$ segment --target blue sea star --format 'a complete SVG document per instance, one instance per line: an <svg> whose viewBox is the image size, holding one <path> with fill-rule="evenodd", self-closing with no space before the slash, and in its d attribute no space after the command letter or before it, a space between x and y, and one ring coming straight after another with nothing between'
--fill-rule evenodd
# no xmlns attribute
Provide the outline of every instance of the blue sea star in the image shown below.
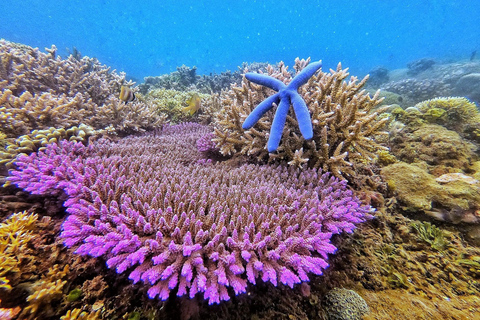
<svg viewBox="0 0 480 320"><path fill-rule="evenodd" d="M300 131L306 140L313 138L313 130L309 110L303 98L297 93L300 86L306 83L309 79L322 65L321 61L311 63L307 66L287 85L279 80L267 75L255 73L246 73L245 76L249 81L262 85L277 91L277 93L269 97L260 103L250 114L244 121L242 128L246 130L252 128L259 119L268 111L272 108L274 103L278 106L271 126L270 135L267 145L268 152L272 152L276 151L280 143L290 104L292 103L299 126Z"/></svg>

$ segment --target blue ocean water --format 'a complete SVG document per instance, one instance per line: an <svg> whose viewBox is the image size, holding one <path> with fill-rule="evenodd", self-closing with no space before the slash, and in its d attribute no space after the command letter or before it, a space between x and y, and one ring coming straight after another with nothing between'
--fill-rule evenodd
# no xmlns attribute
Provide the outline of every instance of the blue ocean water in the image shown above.
<svg viewBox="0 0 480 320"><path fill-rule="evenodd" d="M443 1L439 0L400 0L356 1L346 0L324 1L246 0L224 1L211 0L203 1L171 0L159 1L81 1L75 0L53 1L23 0L2 0L0 4L2 15L0 26L0 37L43 49L55 43L62 57L75 47L84 55L98 58L102 62L140 81L146 76L155 76L173 71L182 64L198 67L197 74L235 70L243 62L277 62L282 60L291 66L295 57L321 59L326 67L333 67L340 61L355 74L362 75L378 65L392 69L403 67L410 61L425 57L444 60L469 58L473 51L480 49L480 0Z"/></svg>

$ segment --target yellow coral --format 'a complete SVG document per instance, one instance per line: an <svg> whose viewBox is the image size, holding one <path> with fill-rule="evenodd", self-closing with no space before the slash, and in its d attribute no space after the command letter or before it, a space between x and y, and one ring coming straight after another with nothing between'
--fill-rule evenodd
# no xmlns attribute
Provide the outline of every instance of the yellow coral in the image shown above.
<svg viewBox="0 0 480 320"><path fill-rule="evenodd" d="M67 129L61 128L55 128L51 127L44 130L34 130L30 133L19 137L12 142L8 142L4 151L0 151L0 165L4 165L9 169L12 165L14 160L17 155L22 153L27 154L38 151L44 151L46 144L57 142L61 140L67 139L70 141L86 141L89 137L103 133L103 130L95 130L91 127L87 125L81 124L82 125L72 127Z"/></svg>
<svg viewBox="0 0 480 320"><path fill-rule="evenodd" d="M187 108L189 99L196 94L201 101L206 101L210 99L210 95L192 91L186 92L169 89L155 89L148 92L148 93L145 97L145 101L153 105L158 113L166 114L172 122L176 122L191 119L193 115L189 113Z"/></svg>
<svg viewBox="0 0 480 320"><path fill-rule="evenodd" d="M49 269L48 273L33 285L34 292L26 298L29 305L25 308L25 312L35 316L40 310L44 315L52 312L50 304L53 301L57 300L63 296L63 288L66 283L66 280L60 280L65 277L69 270L69 266L67 264L63 270L59 270L59 266L55 265L53 268Z"/></svg>
<svg viewBox="0 0 480 320"><path fill-rule="evenodd" d="M10 289L9 281L6 275L13 272L14 273L19 272L19 267L21 253L28 252L27 244L33 237L31 230L35 229L35 224L38 218L36 214L30 214L25 211L24 212L12 214L7 220L0 224L0 288Z"/></svg>
<svg viewBox="0 0 480 320"><path fill-rule="evenodd" d="M88 313L77 308L73 310L69 310L65 315L60 318L62 320L95 320L100 319L100 311L89 313Z"/></svg>
<svg viewBox="0 0 480 320"><path fill-rule="evenodd" d="M475 103L471 102L466 98L462 97L442 97L420 102L415 107L422 112L425 118L429 121L444 125L449 129L452 129L460 133L465 125L474 125L480 123L480 113Z"/></svg>

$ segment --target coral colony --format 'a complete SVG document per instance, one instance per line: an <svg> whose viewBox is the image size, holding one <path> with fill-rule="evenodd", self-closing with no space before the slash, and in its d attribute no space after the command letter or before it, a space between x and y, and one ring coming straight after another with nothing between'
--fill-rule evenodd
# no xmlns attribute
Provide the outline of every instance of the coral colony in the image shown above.
<svg viewBox="0 0 480 320"><path fill-rule="evenodd" d="M374 209L361 203L346 186L345 182L317 169L301 169L279 165L230 165L226 162L201 162L204 153L197 151L197 139L211 132L209 127L190 123L166 127L160 132L121 139L116 142L100 139L87 147L78 142L63 141L47 145L45 151L17 157L15 169L10 171L9 181L35 194L65 194L67 198L64 204L69 215L63 225L61 236L66 246L73 248L77 254L105 258L108 268L115 268L118 273L127 272L134 283L142 282L149 287L148 295L166 300L171 294L193 297L199 292L211 304L226 300L231 296L246 292L248 285L261 281L290 286L309 280L309 274L320 275L328 265L328 255L337 250L330 240L333 235L343 232L352 233L357 224L369 218ZM281 97L284 104L292 98L290 92ZM298 80L289 89L296 88L302 81ZM300 80L308 78L305 72ZM202 150L206 147L200 142L199 146Z"/></svg>
<svg viewBox="0 0 480 320"><path fill-rule="evenodd" d="M255 73L249 73L245 74L246 79L255 83L260 84L278 92L267 98L256 107L246 119L243 124L243 129L247 130L253 127L260 119L264 114L272 108L274 103L278 106L271 126L270 135L267 146L268 151L272 152L276 151L280 143L290 105L292 103L300 130L304 138L309 141L313 136L313 130L309 110L305 102L298 92L299 87L305 84L315 72L322 67L321 61L311 63L307 66L287 85L275 78L266 75Z"/></svg>

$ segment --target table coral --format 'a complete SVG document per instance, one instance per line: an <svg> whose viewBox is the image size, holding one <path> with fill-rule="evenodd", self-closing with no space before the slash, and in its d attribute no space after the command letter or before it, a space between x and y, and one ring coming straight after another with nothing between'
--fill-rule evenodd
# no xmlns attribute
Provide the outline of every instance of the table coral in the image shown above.
<svg viewBox="0 0 480 320"><path fill-rule="evenodd" d="M17 170L12 171L11 181L35 194L64 192L69 196L65 204L69 215L63 225L62 237L66 246L73 247L78 254L106 258L107 266L121 273L128 271L130 279L136 283L142 281L149 287L148 293L150 297L168 298L173 289L179 297L185 295L193 297L199 292L210 304L230 299L229 287L236 295L245 292L248 283L254 284L260 279L265 282L290 286L310 279L308 274L321 274L328 265L327 254L335 252L336 248L329 241L333 234L353 231L356 224L368 218L372 208L361 204L346 187L346 183L314 169L300 171L296 169L277 166L243 165L236 167L224 162L213 164L197 164L202 155L196 150L197 138L209 132L209 128L191 124L166 128L157 134L122 139L117 144L103 140L88 147L70 142L49 145L45 152L17 158ZM65 166L53 165L57 160ZM139 147L144 151L138 155Z"/></svg>
<svg viewBox="0 0 480 320"><path fill-rule="evenodd" d="M362 89L368 77L359 82L355 76L348 81L343 81L349 76L348 69L342 69L340 63L335 71L331 69L329 74L322 71L312 77L298 92L305 101L312 119L313 131L313 140L306 141L298 132L299 124L291 112L287 116L286 125L283 131L282 142L276 153L270 153L265 148L274 117L273 112L268 112L250 130L243 130L242 124L253 109L262 101L271 96L273 90L243 80L241 87L234 87L222 96L223 111L217 114L215 121L215 140L223 155L246 154L262 160L283 160L301 168L303 163L316 168L320 167L327 171L331 171L336 177L344 178L355 174L351 164L360 161L375 159L375 151L386 149L373 139L378 135L387 135L382 129L388 119L378 116L386 109L373 110L383 101L378 96L378 92L372 97ZM292 80L292 76L282 62L277 70L271 65L268 69L268 75L275 78L288 85ZM308 61L296 59L294 68L298 73L307 65Z"/></svg>

